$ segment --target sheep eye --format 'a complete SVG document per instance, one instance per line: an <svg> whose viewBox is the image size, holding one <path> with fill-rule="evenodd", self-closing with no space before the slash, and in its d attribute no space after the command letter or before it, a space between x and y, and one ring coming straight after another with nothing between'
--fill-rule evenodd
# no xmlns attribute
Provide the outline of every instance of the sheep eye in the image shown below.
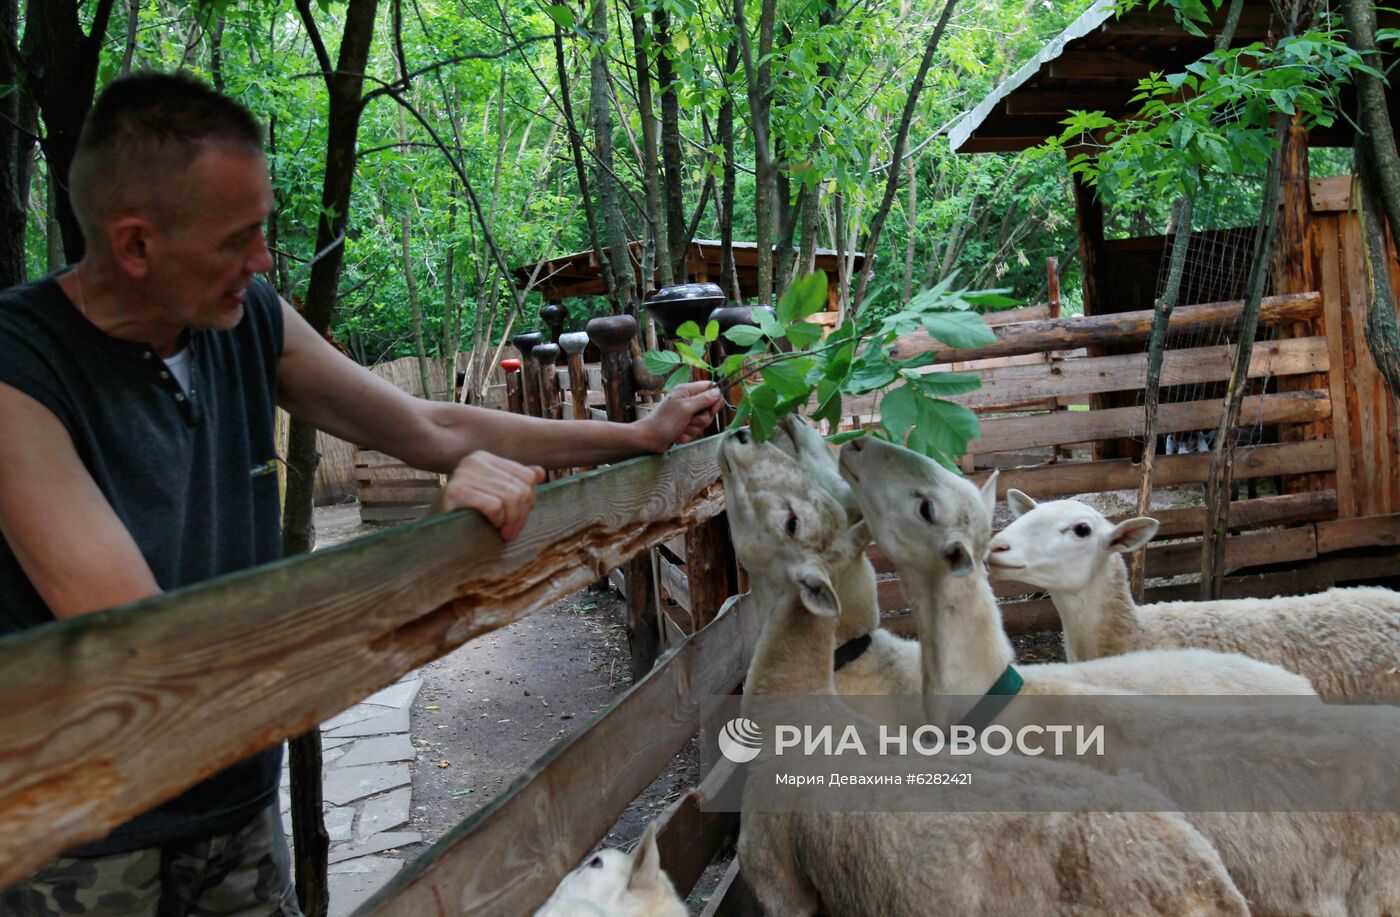
<svg viewBox="0 0 1400 917"><path fill-rule="evenodd" d="M934 515L934 511L931 502L926 498L921 501L919 509L919 513L922 519L928 523L933 524L935 520Z"/></svg>
<svg viewBox="0 0 1400 917"><path fill-rule="evenodd" d="M600 868L604 865L601 856L598 855L592 858L588 864L589 868Z"/></svg>
<svg viewBox="0 0 1400 917"><path fill-rule="evenodd" d="M1085 522L1079 522L1073 527L1073 531L1076 536L1082 538L1087 538L1092 532L1091 526Z"/></svg>
<svg viewBox="0 0 1400 917"><path fill-rule="evenodd" d="M796 536L798 529L798 518L795 513L790 513L785 525L786 533L790 536Z"/></svg>

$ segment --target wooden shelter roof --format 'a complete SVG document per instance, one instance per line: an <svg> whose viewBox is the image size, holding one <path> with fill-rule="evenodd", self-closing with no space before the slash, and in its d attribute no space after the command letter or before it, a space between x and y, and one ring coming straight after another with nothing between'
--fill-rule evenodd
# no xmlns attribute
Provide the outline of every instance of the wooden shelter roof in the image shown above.
<svg viewBox="0 0 1400 917"><path fill-rule="evenodd" d="M949 130L950 143L955 152L1014 152L1034 146L1063 131L1062 122L1072 110L1102 110L1116 118L1130 113L1129 99L1136 94L1138 81L1152 72L1178 72L1213 49L1213 38L1194 36L1182 29L1165 3L1150 9L1143 5L1116 19L1114 0L1099 0ZM1282 31L1269 0L1245 0L1234 44L1241 47ZM1311 146L1349 146L1353 134L1347 119L1339 119L1331 128L1313 130L1309 138ZM1344 90L1343 104L1353 109L1351 88ZM1228 4L1224 4L1212 16L1222 19ZM1379 18L1389 20L1393 16L1382 13Z"/></svg>
<svg viewBox="0 0 1400 917"><path fill-rule="evenodd" d="M512 271L516 287L541 292L548 302L570 297L602 295L607 291L594 252L589 250L564 255L516 268ZM721 248L720 240L692 240L687 257L687 269L692 281L712 281L726 286L720 278ZM746 299L757 294L757 243L736 241L732 244L741 293ZM835 279L842 253L832 249L816 249L815 267ZM857 276L864 263L863 253L850 252L845 255L852 260L852 276ZM630 247L634 264L640 260L642 253L642 242L631 242ZM529 286L532 275L537 279Z"/></svg>

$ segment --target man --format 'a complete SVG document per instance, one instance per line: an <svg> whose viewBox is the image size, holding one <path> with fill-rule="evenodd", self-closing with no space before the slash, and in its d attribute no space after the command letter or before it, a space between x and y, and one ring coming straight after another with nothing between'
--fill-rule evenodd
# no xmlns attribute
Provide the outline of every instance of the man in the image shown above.
<svg viewBox="0 0 1400 917"><path fill-rule="evenodd" d="M280 541L273 404L335 436L392 454L415 467L452 474L437 507L479 509L508 540L522 529L545 466L593 465L666 448L702 433L719 408L718 391L702 386L682 388L635 425L544 420L410 397L337 353L256 275L272 267L261 229L274 203L258 125L245 109L198 82L177 76L143 75L116 81L103 92L86 119L69 179L73 205L88 245L83 260L64 274L0 293L0 626L1 634L118 605L279 557ZM281 749L271 749L242 762L66 856L0 897L4 914L298 914L275 802Z"/></svg>

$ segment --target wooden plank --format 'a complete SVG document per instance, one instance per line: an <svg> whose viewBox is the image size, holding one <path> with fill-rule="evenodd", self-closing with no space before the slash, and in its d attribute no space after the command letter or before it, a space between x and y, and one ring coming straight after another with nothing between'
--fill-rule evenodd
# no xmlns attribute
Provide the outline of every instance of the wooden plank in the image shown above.
<svg viewBox="0 0 1400 917"><path fill-rule="evenodd" d="M1136 488L1141 467L1126 458L1095 462L1067 463L1028 469L1014 469L1001 472L998 482L998 497L1003 498L1008 488L1021 489L1037 499ZM1240 448L1235 451L1233 477L1238 480L1250 478L1333 470L1335 463L1334 442L1330 439ZM1207 477L1211 455L1201 453L1159 457L1154 468L1155 485L1159 487L1203 482ZM987 473L979 472L969 478L980 485L986 479Z"/></svg>
<svg viewBox="0 0 1400 917"><path fill-rule="evenodd" d="M1227 539L1225 551L1225 568L1227 573L1247 568L1275 563L1293 563L1314 559L1317 555L1316 531L1311 524L1279 531L1257 532L1232 536ZM1152 545L1147 550L1147 577L1161 578L1201 572L1201 543L1197 540L1173 544Z"/></svg>
<svg viewBox="0 0 1400 917"><path fill-rule="evenodd" d="M1349 404L1355 404L1350 418L1352 447L1355 451L1355 480L1359 515L1376 515L1390 511L1385 502L1388 480L1389 443L1384 435L1382 416L1378 410L1377 373L1364 338L1365 315L1367 310L1366 271L1363 261L1364 242L1361 236L1359 222L1354 215L1349 214L1341 218L1342 236L1342 269L1346 286L1347 315L1344 320Z"/></svg>
<svg viewBox="0 0 1400 917"><path fill-rule="evenodd" d="M998 342L981 348L951 350L920 331L899 337L894 348L895 355L904 358L934 350L939 351L938 362L949 363L1042 352L1070 350L1087 346L1140 344L1146 342L1150 334L1153 314L1152 309L1126 312L1072 316L1035 322L1024 322L994 327ZM1182 306L1173 311L1170 326L1171 333L1202 330L1234 323L1242 310L1242 300ZM1259 322L1263 326L1309 320L1322 309L1322 296L1315 292L1267 297L1261 302Z"/></svg>
<svg viewBox="0 0 1400 917"><path fill-rule="evenodd" d="M1400 546L1400 513L1320 522L1316 526L1317 534L1317 549L1320 554L1358 547L1385 546L1393 547Z"/></svg>
<svg viewBox="0 0 1400 917"><path fill-rule="evenodd" d="M966 407L985 406L1046 398L1140 390L1146 371L1147 353L1085 358L1056 364L1005 367L980 373L981 389L948 398ZM1252 378L1326 371L1328 365L1327 342L1323 337L1258 342L1253 349L1248 374ZM1180 349L1164 353L1161 384L1167 386L1225 380L1229 377L1234 351L1233 345Z"/></svg>
<svg viewBox="0 0 1400 917"><path fill-rule="evenodd" d="M428 914L530 914L547 898L559 881L607 831L630 802L651 783L703 723L718 696L729 694L740 683L747 665L741 633L742 602L729 603L712 624L665 655L655 668L589 727L552 747L516 780L510 790L454 828L362 906L360 913L412 917Z"/></svg>
<svg viewBox="0 0 1400 917"><path fill-rule="evenodd" d="M429 487L409 487L371 486L361 488L359 495L360 502L364 505L376 504L414 504L426 506L436 498L441 489L435 482Z"/></svg>
<svg viewBox="0 0 1400 917"><path fill-rule="evenodd" d="M1028 321L1037 321L1051 318L1049 303L1043 303L1028 306L985 313L983 317L986 324L990 326L996 326Z"/></svg>
<svg viewBox="0 0 1400 917"><path fill-rule="evenodd" d="M398 523L422 519L427 508L427 504L391 504L365 505L361 504L359 515L362 522L371 523Z"/></svg>
<svg viewBox="0 0 1400 917"><path fill-rule="evenodd" d="M1128 407L1093 411L1060 412L1027 416L985 418L981 420L981 437L969 443L968 452L977 455L1021 449L1078 443L1123 436L1140 436L1143 420L1142 407ZM1320 419L1331 416L1332 405L1325 391L1304 391L1245 397L1241 409L1241 424L1270 424ZM1203 401L1163 404L1159 408L1158 431L1164 433L1213 428L1219 421L1224 405L1223 398Z"/></svg>
<svg viewBox="0 0 1400 917"><path fill-rule="evenodd" d="M1231 501L1229 513L1229 524L1232 531L1298 523L1337 518L1337 500L1335 491L1328 490ZM1189 506L1154 510L1149 514L1160 522L1156 540L1200 535L1203 531L1205 511L1203 506ZM1129 513L1110 517L1111 521L1118 522L1137 514Z"/></svg>
<svg viewBox="0 0 1400 917"><path fill-rule="evenodd" d="M1339 514L1344 517L1357 516L1354 479L1354 461L1351 446L1350 422L1347 397L1343 310L1340 270L1339 223L1335 216L1314 217L1313 233L1318 245L1319 282L1323 293L1323 322L1329 350L1328 386L1332 408L1332 434L1337 445L1336 482Z"/></svg>
<svg viewBox="0 0 1400 917"><path fill-rule="evenodd" d="M502 544L493 527L476 512L455 512L101 613L55 623L4 638L0 669L0 887L8 886L67 848L89 841L239 759L317 724L407 672L484 633L509 624L584 586L647 547L718 513L723 505L717 466L718 438L709 438L657 456L633 460L542 487L519 538Z"/></svg>
<svg viewBox="0 0 1400 917"><path fill-rule="evenodd" d="M1314 213L1325 212L1351 211L1351 191L1354 177L1350 175L1333 176L1309 181L1309 193L1311 208Z"/></svg>
<svg viewBox="0 0 1400 917"><path fill-rule="evenodd" d="M743 877L739 867L737 855L731 862L710 900L701 913L701 917L763 917L764 913L762 906Z"/></svg>
<svg viewBox="0 0 1400 917"><path fill-rule="evenodd" d="M721 757L699 785L674 802L658 820L657 842L661 865L683 899L687 896L728 836L737 836L740 813L732 811L707 811L710 801L734 792L734 783L741 787L744 776L728 758Z"/></svg>
<svg viewBox="0 0 1400 917"><path fill-rule="evenodd" d="M688 580L683 568L671 562L658 549L654 561L658 566L659 575L662 587L669 596L688 613L690 612L690 592Z"/></svg>

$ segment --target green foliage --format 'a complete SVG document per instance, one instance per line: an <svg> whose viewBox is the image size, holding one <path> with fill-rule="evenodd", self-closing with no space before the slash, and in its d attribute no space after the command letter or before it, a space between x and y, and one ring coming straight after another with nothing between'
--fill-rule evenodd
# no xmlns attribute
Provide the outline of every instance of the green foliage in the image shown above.
<svg viewBox="0 0 1400 917"><path fill-rule="evenodd" d="M775 316L756 311L757 326L736 326L724 332L724 339L748 350L713 366L703 358L719 334L715 321L702 331L693 321L681 326L675 351L649 351L642 355L649 372L668 376L667 389L689 380L691 367L707 372L725 388L741 382L746 392L737 407L735 423L748 423L759 442L770 438L779 420L789 413L803 413L836 426L843 417L843 399L888 389L879 402L882 437L906 445L951 466L979 433L976 415L946 398L978 389L981 380L975 374L919 371L935 361L935 351L897 360L890 355L896 338L920 328L951 348L981 347L997 340L973 306L1007 302L1001 291L954 291L951 277L913 298L905 308L881 319L847 320L822 341L820 326L805 320L826 306L827 279L818 271L793 282L778 305Z"/></svg>

